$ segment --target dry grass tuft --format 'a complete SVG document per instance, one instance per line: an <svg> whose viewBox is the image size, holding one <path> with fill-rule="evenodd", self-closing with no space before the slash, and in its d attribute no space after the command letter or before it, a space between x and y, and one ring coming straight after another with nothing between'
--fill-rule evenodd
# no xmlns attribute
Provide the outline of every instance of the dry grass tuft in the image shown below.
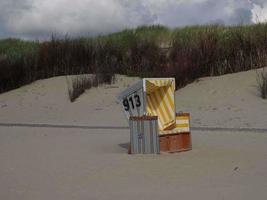
<svg viewBox="0 0 267 200"><path fill-rule="evenodd" d="M258 89L262 98L265 99L267 99L267 72L265 71L264 71L259 74L257 74L258 85Z"/></svg>
<svg viewBox="0 0 267 200"><path fill-rule="evenodd" d="M91 75L87 74L83 74L83 75L72 76L70 77L66 77L67 81L68 91L70 101L73 102L82 94L86 91L85 90L89 89L93 87L97 87L102 84L106 83L107 84L111 84L113 79L113 75L103 74Z"/></svg>

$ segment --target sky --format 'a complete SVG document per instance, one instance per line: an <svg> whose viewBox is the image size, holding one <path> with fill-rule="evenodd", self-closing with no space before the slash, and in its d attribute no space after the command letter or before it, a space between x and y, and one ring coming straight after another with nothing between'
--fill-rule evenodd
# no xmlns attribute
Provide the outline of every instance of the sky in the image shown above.
<svg viewBox="0 0 267 200"><path fill-rule="evenodd" d="M138 26L145 25L161 24L170 27L181 27L193 25L212 24L214 23L227 25L244 24L248 24L267 21L267 0L0 0L0 38L15 37L26 39L39 39L51 36L52 33L59 35L80 36L92 36L110 33L122 30L128 28L134 28Z"/></svg>

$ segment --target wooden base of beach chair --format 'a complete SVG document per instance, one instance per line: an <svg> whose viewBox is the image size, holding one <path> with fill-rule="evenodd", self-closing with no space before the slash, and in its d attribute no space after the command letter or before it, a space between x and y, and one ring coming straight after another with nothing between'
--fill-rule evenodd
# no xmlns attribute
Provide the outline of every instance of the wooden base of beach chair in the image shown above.
<svg viewBox="0 0 267 200"><path fill-rule="evenodd" d="M188 151L192 149L192 145L190 132L186 132L184 133L180 133L165 135L161 135L159 136L160 150L161 153L167 152L168 153L172 153L179 152Z"/></svg>

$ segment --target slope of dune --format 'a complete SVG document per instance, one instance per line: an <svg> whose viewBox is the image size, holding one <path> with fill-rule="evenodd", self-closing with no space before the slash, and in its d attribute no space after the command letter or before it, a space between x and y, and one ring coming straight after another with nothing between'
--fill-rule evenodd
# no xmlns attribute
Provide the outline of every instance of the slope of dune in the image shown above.
<svg viewBox="0 0 267 200"><path fill-rule="evenodd" d="M176 92L176 111L186 111L191 113L193 126L225 127L241 128L267 128L267 100L262 99L258 90L257 76L262 70L254 70L221 76L219 77L208 77L199 79L193 83L181 89Z"/></svg>
<svg viewBox="0 0 267 200"><path fill-rule="evenodd" d="M37 81L31 84L9 92L0 95L0 122L11 123L32 123L55 124L96 125L125 125L126 121L120 107L116 102L116 95L121 91L138 80L138 78L133 78L117 75L116 78L116 83L111 85L104 85L88 90L72 103L70 101L68 95L68 91L66 77L58 77Z"/></svg>
<svg viewBox="0 0 267 200"><path fill-rule="evenodd" d="M105 85L88 90L73 103L69 102L67 88L66 77L58 77L37 81L31 84L9 92L0 95L0 122L5 123L37 123L60 124L90 125L105 126L126 126L127 124L120 106L116 102L116 95L130 85L140 79L116 75L116 83L109 86ZM237 128L242 127L263 128L267 128L267 121L264 116L267 116L267 101L260 98L257 87L257 74L255 70L216 77L208 77L199 79L176 92L176 111L191 112L192 126L197 127L201 126L218 127L230 127Z"/></svg>

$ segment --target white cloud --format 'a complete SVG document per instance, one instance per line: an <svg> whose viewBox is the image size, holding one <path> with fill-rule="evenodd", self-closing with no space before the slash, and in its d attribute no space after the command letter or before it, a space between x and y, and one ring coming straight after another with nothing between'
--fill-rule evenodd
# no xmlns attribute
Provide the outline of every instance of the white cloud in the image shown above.
<svg viewBox="0 0 267 200"><path fill-rule="evenodd" d="M260 4L255 4L253 5L252 14L253 18L252 16L252 20L254 23L263 22L267 22L267 1L266 3Z"/></svg>
<svg viewBox="0 0 267 200"><path fill-rule="evenodd" d="M199 24L205 24L213 22L219 22L227 24L249 23L256 22L256 16L259 21L264 21L267 17L267 5L266 0L0 0L0 30L13 35L33 37L50 35L52 33L76 35L93 35L117 31L126 28L130 28L145 24L149 25L158 23L172 27Z"/></svg>

